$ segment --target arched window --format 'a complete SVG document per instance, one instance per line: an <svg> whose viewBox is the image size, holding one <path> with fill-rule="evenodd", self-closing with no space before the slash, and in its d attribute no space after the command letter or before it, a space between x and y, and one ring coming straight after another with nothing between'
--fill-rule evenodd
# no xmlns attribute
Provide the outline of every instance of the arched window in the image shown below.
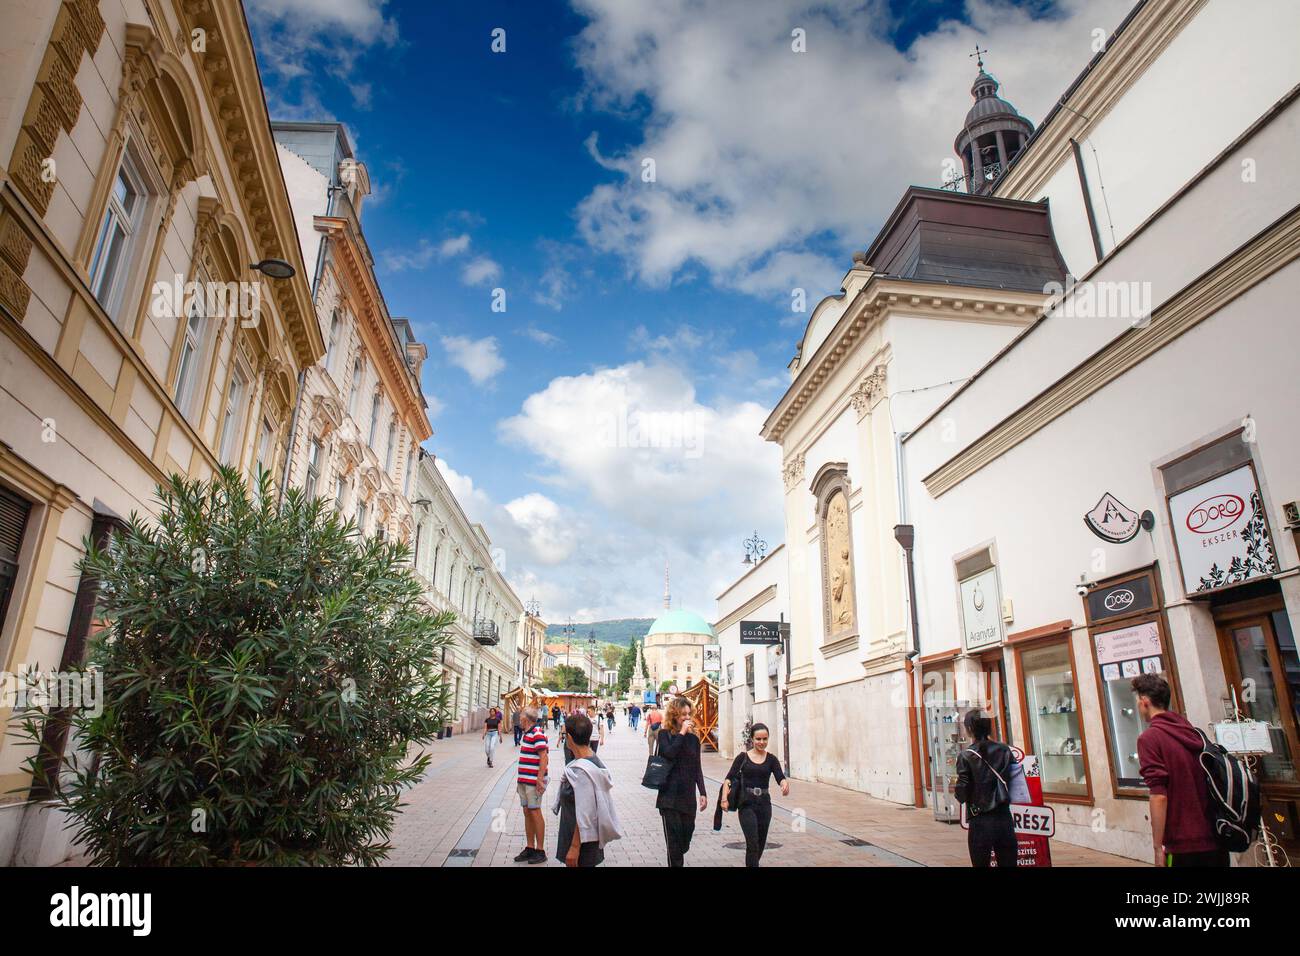
<svg viewBox="0 0 1300 956"><path fill-rule="evenodd" d="M373 397L370 423L368 435L368 443L373 451L382 405L382 400L380 392L377 389Z"/></svg>
<svg viewBox="0 0 1300 956"><path fill-rule="evenodd" d="M349 415L355 420L359 414L358 401L361 388L363 371L363 360L359 357L354 360L349 398Z"/></svg>
<svg viewBox="0 0 1300 956"><path fill-rule="evenodd" d="M396 422L390 422L387 433L385 457L385 471L391 475L394 463L394 459L396 447L397 431Z"/></svg>
<svg viewBox="0 0 1300 956"><path fill-rule="evenodd" d="M337 309L334 309L332 316L325 359L325 368L332 374L334 370L341 332L342 323Z"/></svg>
<svg viewBox="0 0 1300 956"><path fill-rule="evenodd" d="M209 328L205 291L210 283L205 271L196 271L194 280L196 288L185 304L186 321L182 330L183 336L174 384L173 397L178 408L187 419L193 420L196 404L196 393L200 387L199 380L202 376Z"/></svg>

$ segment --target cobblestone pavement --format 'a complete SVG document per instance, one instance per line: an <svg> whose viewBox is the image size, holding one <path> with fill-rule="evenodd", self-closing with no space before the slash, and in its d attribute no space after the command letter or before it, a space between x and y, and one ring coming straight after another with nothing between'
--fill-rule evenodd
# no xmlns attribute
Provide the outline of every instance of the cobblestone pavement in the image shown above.
<svg viewBox="0 0 1300 956"><path fill-rule="evenodd" d="M389 866L528 866L511 862L524 845L523 817L515 789L516 752L509 734L497 750L494 768L487 768L480 737L472 733L433 743L433 762L425 779L408 793L393 833ZM777 797L763 866L968 866L964 833L960 828L934 821L928 811L899 806L831 785L792 780L790 798ZM648 751L643 737L621 723L598 752L615 780L614 796L625 836L606 847L606 866L665 866L666 860L660 817L654 807L655 793L639 785ZM734 814L724 814L722 831L712 831L713 810L721 778L730 762L717 754L705 754L704 769L709 792L709 809L699 815L687 866L744 866L743 837ZM1051 846L1055 865L1114 866L1136 865L1133 861L1057 842ZM550 810L553 789L545 797L546 845L549 866L564 865L554 858L557 818ZM558 787L559 773L553 769L550 779ZM559 766L564 758L553 752Z"/></svg>

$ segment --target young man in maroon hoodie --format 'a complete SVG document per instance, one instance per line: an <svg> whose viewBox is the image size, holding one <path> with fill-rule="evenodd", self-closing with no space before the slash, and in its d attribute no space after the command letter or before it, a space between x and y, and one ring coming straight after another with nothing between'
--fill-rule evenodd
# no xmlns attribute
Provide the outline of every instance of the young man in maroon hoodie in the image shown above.
<svg viewBox="0 0 1300 956"><path fill-rule="evenodd" d="M1150 811L1155 866L1177 867L1229 866L1229 852L1219 849L1210 820L1208 787L1205 774L1198 761L1204 745L1195 728L1181 715L1168 710L1171 697L1169 684L1157 674L1142 674L1131 681L1139 712L1150 724L1139 737L1137 744L1141 773L1150 791Z"/></svg>

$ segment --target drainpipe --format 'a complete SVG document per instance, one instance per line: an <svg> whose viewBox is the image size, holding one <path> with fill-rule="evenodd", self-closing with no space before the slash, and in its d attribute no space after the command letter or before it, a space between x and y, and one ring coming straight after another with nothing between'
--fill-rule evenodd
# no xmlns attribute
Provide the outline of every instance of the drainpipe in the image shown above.
<svg viewBox="0 0 1300 956"><path fill-rule="evenodd" d="M908 684L908 725L915 807L925 807L923 782L920 763L921 755L919 722L921 717L916 685L917 673L915 661L919 656L919 619L916 596L914 554L915 528L908 521L906 474L903 441L911 432L896 433L896 470L898 477L899 524L894 527L894 537L904 550L911 637L911 647L907 654L905 671Z"/></svg>

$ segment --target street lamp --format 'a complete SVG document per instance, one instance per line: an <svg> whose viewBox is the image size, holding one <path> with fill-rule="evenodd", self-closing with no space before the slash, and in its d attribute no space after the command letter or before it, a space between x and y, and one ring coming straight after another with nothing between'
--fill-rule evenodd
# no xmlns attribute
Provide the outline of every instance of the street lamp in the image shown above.
<svg viewBox="0 0 1300 956"><path fill-rule="evenodd" d="M261 272L268 277L274 279L285 279L292 278L296 273L295 268L285 260L273 258L268 258L249 265L251 269Z"/></svg>
<svg viewBox="0 0 1300 956"><path fill-rule="evenodd" d="M593 676L595 668L595 653L597 645L594 629L589 632L588 645L588 652L589 663L588 676L589 691L594 690L595 684Z"/></svg>
<svg viewBox="0 0 1300 956"><path fill-rule="evenodd" d="M746 565L757 565L766 555L768 544L759 537L756 530L753 537L744 541L745 556L742 563Z"/></svg>

